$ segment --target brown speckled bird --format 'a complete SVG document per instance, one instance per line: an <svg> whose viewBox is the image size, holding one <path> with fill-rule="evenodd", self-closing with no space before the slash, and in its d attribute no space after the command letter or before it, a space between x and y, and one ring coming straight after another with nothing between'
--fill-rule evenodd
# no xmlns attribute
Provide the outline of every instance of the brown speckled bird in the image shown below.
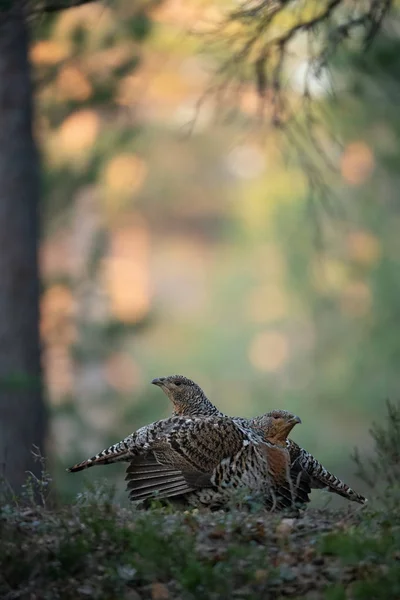
<svg viewBox="0 0 400 600"><path fill-rule="evenodd" d="M364 504L368 502L366 498L355 491L337 477L331 473L315 458L309 452L302 448L292 440L288 439L287 446L290 456L291 470L291 479L296 489L303 487L308 483L311 488L318 489L325 489L330 492L335 493L349 500ZM200 417L205 416L224 416L207 397L198 384L181 375L172 375L153 379L152 383L160 387L172 402L175 415ZM247 426L256 427L257 419L246 419L234 416L233 420L245 427Z"/></svg>
<svg viewBox="0 0 400 600"><path fill-rule="evenodd" d="M129 494L131 501L141 501L153 497L162 498L185 497L189 504L215 507L224 506L232 497L237 489L248 489L251 495L260 497L267 507L281 509L294 503L291 483L288 476L290 459L286 444L287 435L301 419L285 411L274 411L256 419L254 429L247 424L243 425L225 416L193 418L174 416L143 427L120 442L104 450L95 456L70 468L69 472L76 472L93 466L122 461L130 461L127 474ZM305 503L309 499L305 488L302 499Z"/></svg>

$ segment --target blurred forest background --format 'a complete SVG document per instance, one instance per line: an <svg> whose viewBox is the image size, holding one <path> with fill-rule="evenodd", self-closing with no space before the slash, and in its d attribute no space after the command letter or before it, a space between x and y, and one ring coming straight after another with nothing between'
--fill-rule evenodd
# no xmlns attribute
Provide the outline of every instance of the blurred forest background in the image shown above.
<svg viewBox="0 0 400 600"><path fill-rule="evenodd" d="M230 414L252 416L280 406L299 414L304 422L293 437L350 484L357 484L350 455L355 446L368 451L370 423L383 417L385 398L398 399L400 344L400 206L398 197L400 148L398 100L400 92L400 21L392 15L390 30L384 30L367 53L340 53L332 67L337 99L322 82L314 82L316 100L342 145L333 146L337 172L325 171L333 196L325 201L310 189L301 162L282 152L282 133L259 129L257 92L251 84L242 90L240 106L228 119L216 119L218 107L209 102L201 106L190 135L186 134L217 58L198 33L223 7L210 0L169 0L149 8L124 0L94 3L36 19L30 51L36 88L36 132L44 167L40 261L42 275L41 328L47 399L51 410L50 444L47 452L60 494L67 500L82 489L83 479L106 477L121 482L123 468L109 467L77 478L65 473L65 467L102 449L149 421L168 416L171 407L160 391L148 383L155 377L179 372L197 381L219 408ZM294 97L305 70L302 44L288 74Z"/></svg>

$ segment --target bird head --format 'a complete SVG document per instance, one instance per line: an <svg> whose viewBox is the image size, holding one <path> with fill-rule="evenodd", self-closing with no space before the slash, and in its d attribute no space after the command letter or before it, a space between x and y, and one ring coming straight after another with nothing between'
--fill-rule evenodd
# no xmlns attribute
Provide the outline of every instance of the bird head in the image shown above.
<svg viewBox="0 0 400 600"><path fill-rule="evenodd" d="M253 420L254 427L261 430L264 436L270 441L277 444L286 444L286 440L290 432L296 424L301 423L301 419L297 416L285 410L274 410Z"/></svg>
<svg viewBox="0 0 400 600"><path fill-rule="evenodd" d="M219 412L206 397L203 391L198 384L184 376L180 375L173 375L165 377L154 378L151 383L161 388L173 404L175 414L183 416L209 416L213 414L219 414Z"/></svg>

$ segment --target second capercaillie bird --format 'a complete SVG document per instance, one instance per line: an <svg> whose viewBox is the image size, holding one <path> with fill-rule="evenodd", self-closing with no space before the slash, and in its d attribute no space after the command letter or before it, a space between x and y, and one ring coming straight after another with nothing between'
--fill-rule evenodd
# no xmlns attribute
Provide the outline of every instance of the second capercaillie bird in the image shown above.
<svg viewBox="0 0 400 600"><path fill-rule="evenodd" d="M270 508L282 509L293 505L294 497L290 475L290 459L286 444L287 435L301 419L286 411L273 411L256 419L253 427L241 424L226 416L195 417L191 418L176 416L155 422L138 430L120 442L104 450L95 456L71 467L69 472L76 472L94 466L129 460L126 478L128 482L129 496L132 501L139 501L151 498L171 498L182 497L193 506L221 507L228 503L238 489L247 490ZM309 486L300 486L295 497L303 502L308 502Z"/></svg>
<svg viewBox="0 0 400 600"><path fill-rule="evenodd" d="M367 499L331 473L311 454L292 440L288 438L287 447L290 457L290 463L291 479L295 488L304 488L307 484L313 489L325 489L330 492L337 494L351 501L365 504ZM161 388L173 404L175 415L199 417L221 416L225 413L220 412L208 398L200 386L191 380L181 375L173 375L154 379L152 383ZM234 421L244 426L257 427L257 419L247 419L239 417L233 417Z"/></svg>

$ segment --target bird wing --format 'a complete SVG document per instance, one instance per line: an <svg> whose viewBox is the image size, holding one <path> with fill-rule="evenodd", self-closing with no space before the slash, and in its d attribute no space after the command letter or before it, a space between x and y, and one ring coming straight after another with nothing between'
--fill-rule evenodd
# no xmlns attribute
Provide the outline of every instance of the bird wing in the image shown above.
<svg viewBox="0 0 400 600"><path fill-rule="evenodd" d="M77 464L67 469L68 472L77 472L95 466L99 466L124 461L129 461L141 448L145 447L155 439L160 431L164 431L171 427L176 426L177 418L173 418L157 421L142 427L119 442L108 447L100 452L96 455Z"/></svg>
<svg viewBox="0 0 400 600"><path fill-rule="evenodd" d="M189 493L200 487L211 487L210 475L196 470L189 464L184 466L181 461L177 461L177 467L172 464L165 464L164 458L167 454L169 458L167 463L171 463L170 446L164 446L160 444L159 447L153 449L140 456L133 458L126 472L127 488L129 492L129 496L132 501L143 500L155 495L160 498L165 498Z"/></svg>
<svg viewBox="0 0 400 600"><path fill-rule="evenodd" d="M177 427L169 427L164 435L160 433L155 441L144 451L131 459L126 475L127 486L131 500L142 500L154 495L165 498L188 493L200 488L213 487L212 478L213 472L224 459L237 453L243 446L245 435L234 423L230 418L221 418L191 419L181 419Z"/></svg>
<svg viewBox="0 0 400 600"><path fill-rule="evenodd" d="M132 457L137 455L145 448L147 448L159 438L166 435L170 432L174 432L181 427L184 430L187 423L192 420L184 417L174 416L170 418L157 421L142 427L119 442L108 447L90 458L78 463L67 469L68 472L78 472L91 467L110 464L115 462L130 461Z"/></svg>

